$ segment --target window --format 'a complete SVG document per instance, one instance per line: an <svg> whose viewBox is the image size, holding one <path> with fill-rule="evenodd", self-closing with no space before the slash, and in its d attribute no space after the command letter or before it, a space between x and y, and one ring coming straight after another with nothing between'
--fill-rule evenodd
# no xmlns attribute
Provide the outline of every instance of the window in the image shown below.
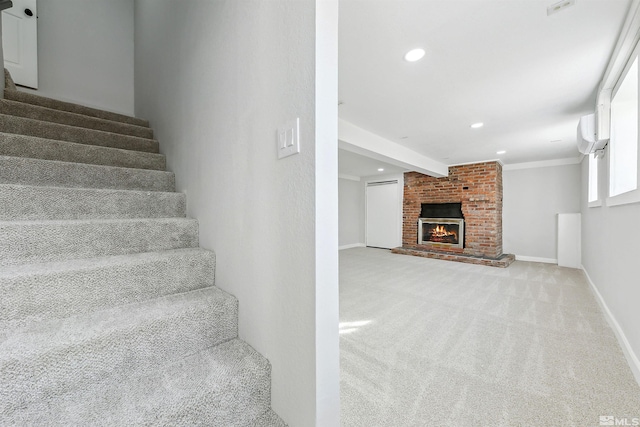
<svg viewBox="0 0 640 427"><path fill-rule="evenodd" d="M638 179L638 58L637 54L632 59L631 65L618 83L611 101L611 130L609 146L609 198L606 204L613 205L638 201L637 197Z"/></svg>
<svg viewBox="0 0 640 427"><path fill-rule="evenodd" d="M588 174L589 174L588 191L588 201L590 207L597 206L602 206L599 199L598 188L598 158L595 153L589 155Z"/></svg>

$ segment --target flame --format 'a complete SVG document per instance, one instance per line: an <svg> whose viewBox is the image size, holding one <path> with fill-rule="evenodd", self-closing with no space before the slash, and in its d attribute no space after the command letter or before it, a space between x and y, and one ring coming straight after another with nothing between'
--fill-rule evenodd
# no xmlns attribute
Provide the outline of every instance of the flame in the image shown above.
<svg viewBox="0 0 640 427"><path fill-rule="evenodd" d="M433 237L440 237L440 238L444 237L453 236L456 240L457 238L457 233L454 231L449 231L442 225L437 225L433 230L431 233Z"/></svg>

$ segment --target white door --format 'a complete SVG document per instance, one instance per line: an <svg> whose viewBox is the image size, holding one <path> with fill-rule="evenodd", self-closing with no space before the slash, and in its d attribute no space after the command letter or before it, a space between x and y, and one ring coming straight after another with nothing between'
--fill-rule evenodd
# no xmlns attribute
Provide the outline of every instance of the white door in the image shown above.
<svg viewBox="0 0 640 427"><path fill-rule="evenodd" d="M37 89L38 83L37 40L37 9L36 0L12 0L13 7L2 11L2 40L4 55L4 67L8 69L15 83L20 85Z"/></svg>
<svg viewBox="0 0 640 427"><path fill-rule="evenodd" d="M366 246L382 248L393 248L401 246L400 226L401 222L399 187L398 181L388 181L376 183L368 183L366 189Z"/></svg>

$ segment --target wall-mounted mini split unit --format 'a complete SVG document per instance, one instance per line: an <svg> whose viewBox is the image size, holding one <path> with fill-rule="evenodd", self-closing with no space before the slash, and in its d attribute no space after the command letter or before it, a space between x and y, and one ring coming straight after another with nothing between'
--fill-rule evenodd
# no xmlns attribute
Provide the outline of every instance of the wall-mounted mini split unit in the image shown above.
<svg viewBox="0 0 640 427"><path fill-rule="evenodd" d="M602 149L605 147L609 140L607 139L598 140L596 132L596 114L590 114L585 116L581 117L577 128L577 140L578 150L583 154L590 154Z"/></svg>

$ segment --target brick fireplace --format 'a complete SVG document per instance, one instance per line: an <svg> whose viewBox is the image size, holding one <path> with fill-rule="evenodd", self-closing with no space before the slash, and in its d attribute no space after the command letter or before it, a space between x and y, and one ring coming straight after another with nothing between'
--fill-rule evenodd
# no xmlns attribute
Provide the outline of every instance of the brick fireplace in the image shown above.
<svg viewBox="0 0 640 427"><path fill-rule="evenodd" d="M448 177L436 178L414 172L407 172L404 176L403 225L403 247L394 249L394 252L464 262L504 267L508 266L514 259L513 255L502 254L502 166L498 161L449 167ZM460 204L464 221L464 247L456 247L452 245L428 244L420 244L418 238L421 213L425 204Z"/></svg>

